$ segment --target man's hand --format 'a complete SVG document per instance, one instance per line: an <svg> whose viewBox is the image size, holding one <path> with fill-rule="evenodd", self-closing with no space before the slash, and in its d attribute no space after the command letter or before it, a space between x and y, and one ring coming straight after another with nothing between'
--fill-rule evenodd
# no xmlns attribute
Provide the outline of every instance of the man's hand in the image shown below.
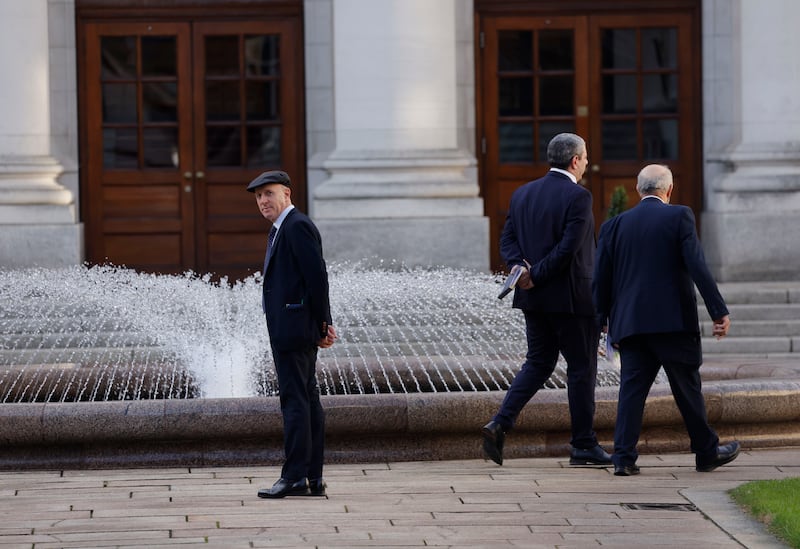
<svg viewBox="0 0 800 549"><path fill-rule="evenodd" d="M527 290L533 288L534 284L531 279L530 272L531 265L527 260L523 260L525 264L524 266L524 270L519 279L516 285L522 289Z"/></svg>
<svg viewBox="0 0 800 549"><path fill-rule="evenodd" d="M718 340L726 336L728 332L730 326L730 322L729 315L726 315L718 319L713 320L713 334Z"/></svg>
<svg viewBox="0 0 800 549"><path fill-rule="evenodd" d="M321 348L328 348L332 346L338 337L336 331L332 325L327 325L327 335L323 338L319 339L317 345Z"/></svg>

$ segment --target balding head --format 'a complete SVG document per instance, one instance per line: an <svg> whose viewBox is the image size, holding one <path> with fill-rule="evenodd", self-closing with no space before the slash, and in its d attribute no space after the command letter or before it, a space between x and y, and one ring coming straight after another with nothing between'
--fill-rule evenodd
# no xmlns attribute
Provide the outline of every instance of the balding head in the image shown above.
<svg viewBox="0 0 800 549"><path fill-rule="evenodd" d="M673 186L673 182L672 173L667 166L658 164L652 164L646 166L639 172L637 180L637 191L642 197L651 195L658 196L668 202Z"/></svg>

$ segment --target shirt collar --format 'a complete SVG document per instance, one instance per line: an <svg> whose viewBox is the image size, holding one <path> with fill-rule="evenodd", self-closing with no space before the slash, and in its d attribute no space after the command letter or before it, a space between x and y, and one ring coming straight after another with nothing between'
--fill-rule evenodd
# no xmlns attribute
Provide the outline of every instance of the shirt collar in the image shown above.
<svg viewBox="0 0 800 549"><path fill-rule="evenodd" d="M642 197L641 201L643 201L647 199L654 199L658 200L663 203L666 204L666 202L658 196L656 195L647 195L643 197Z"/></svg>
<svg viewBox="0 0 800 549"><path fill-rule="evenodd" d="M574 174L568 171L559 168L551 167L550 170L551 171L557 172L565 175L569 177L572 182L577 184L577 179Z"/></svg>
<svg viewBox="0 0 800 549"><path fill-rule="evenodd" d="M273 224L276 229L276 234L281 225L290 212L294 209L294 205L291 204L285 208L281 213L277 219Z"/></svg>

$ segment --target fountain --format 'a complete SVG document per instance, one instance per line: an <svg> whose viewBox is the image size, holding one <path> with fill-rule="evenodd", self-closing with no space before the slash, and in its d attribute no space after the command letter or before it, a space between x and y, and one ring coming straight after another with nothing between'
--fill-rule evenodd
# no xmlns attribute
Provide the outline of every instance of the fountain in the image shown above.
<svg viewBox="0 0 800 549"><path fill-rule="evenodd" d="M152 465L239 463L275 463L281 460L281 421L265 323L259 306L260 280L258 275L231 284L190 273L180 276L150 275L119 268L75 266L69 269L0 271L0 458L0 467ZM496 409L525 354L521 313L497 298L498 276L449 270L369 269L350 264L330 267L332 310L341 341L319 354L318 378L328 416L328 461L479 457L478 429ZM561 367L551 379L553 390L540 392L523 413L507 456L562 453L568 440L568 413ZM681 423L666 389L658 389L647 412L657 407L652 430L662 434L648 442L654 448L686 446L673 432ZM597 426L601 439L609 442L614 421L617 371L607 360L600 359ZM739 385L730 383L712 394L709 412L714 422L713 399L728 406L727 395ZM777 425L787 421L770 409Z"/></svg>

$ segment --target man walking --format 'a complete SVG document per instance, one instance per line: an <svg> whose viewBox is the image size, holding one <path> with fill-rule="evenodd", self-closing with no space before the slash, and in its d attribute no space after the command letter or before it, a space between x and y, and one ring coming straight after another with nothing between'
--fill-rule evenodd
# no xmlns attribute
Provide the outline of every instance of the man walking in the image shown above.
<svg viewBox="0 0 800 549"><path fill-rule="evenodd" d="M500 242L501 255L509 268L519 265L525 269L515 289L513 307L523 310L526 326L527 352L525 361L512 383L497 414L482 430L484 453L497 464L502 465L505 435L514 425L520 412L553 373L560 351L567 363L567 386L571 423L571 465L610 465L610 455L599 446L593 427L599 332L595 323L591 292L591 279L595 249L591 193L578 184L588 164L587 148L583 139L575 134L563 133L555 136L548 144L547 157L551 169L543 178L525 184L514 192Z"/></svg>
<svg viewBox="0 0 800 549"><path fill-rule="evenodd" d="M264 265L262 303L266 318L272 352L278 379L280 402L283 420L285 461L280 478L271 488L257 491L260 498L280 498L290 495L324 496L326 487L322 475L324 455L324 412L321 405L316 377L317 348L331 347L337 335L331 323L328 278L318 230L309 218L294 208L291 202L291 180L284 171L271 171L262 174L250 183L246 190L254 193L260 213L272 223Z"/></svg>
<svg viewBox="0 0 800 549"><path fill-rule="evenodd" d="M660 367L664 368L674 397L688 432L698 471L710 471L735 459L740 451L738 441L720 447L718 436L708 424L699 371L702 359L695 287L699 290L713 323L713 333L718 339L727 335L730 324L727 308L709 271L696 232L694 215L689 207L669 205L673 187L672 173L666 166L652 164L642 169L638 176L637 190L642 199L638 205L604 223L601 228L593 284L594 299L601 325L608 323L608 332L613 344L619 348L621 361L621 379L615 433L614 464L616 476L639 475L636 446L641 432L645 401Z"/></svg>

